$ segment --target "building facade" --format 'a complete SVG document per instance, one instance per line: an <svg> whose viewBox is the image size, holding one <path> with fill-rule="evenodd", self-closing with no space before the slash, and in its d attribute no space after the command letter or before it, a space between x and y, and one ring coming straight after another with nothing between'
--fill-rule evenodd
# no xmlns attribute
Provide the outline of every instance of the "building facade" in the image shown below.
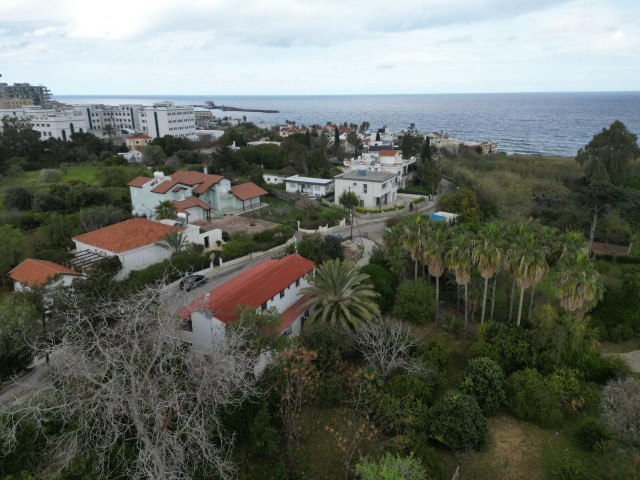
<svg viewBox="0 0 640 480"><path fill-rule="evenodd" d="M295 175L284 179L287 193L288 192L305 194L312 197L319 196L323 196L334 189L334 181L331 179L326 179L298 176L300 175Z"/></svg>
<svg viewBox="0 0 640 480"><path fill-rule="evenodd" d="M344 173L334 177L335 185L335 197L337 201L344 192L353 192L358 196L361 207L373 209L383 208L391 205L395 205L397 198L398 183L399 175L395 173L381 172L371 172L367 170L357 170Z"/></svg>
<svg viewBox="0 0 640 480"><path fill-rule="evenodd" d="M388 150L372 151L363 154L359 157L344 161L344 166L351 171L359 171L366 170L370 172L382 172L393 173L398 176L398 188L405 188L408 180L412 177L409 171L410 165L415 164L417 158L413 157L404 159L400 150Z"/></svg>
<svg viewBox="0 0 640 480"><path fill-rule="evenodd" d="M152 138L162 137L166 135L171 135L175 137L187 138L193 140L197 140L194 107L185 105L176 105L172 102L160 102L152 104L154 106L144 106L140 111L140 129Z"/></svg>
<svg viewBox="0 0 640 480"><path fill-rule="evenodd" d="M38 85L31 85L28 83L14 83L12 86L6 83L0 83L0 98L7 99L20 99L31 100L33 105L37 105L43 108L51 108L51 93L46 86Z"/></svg>

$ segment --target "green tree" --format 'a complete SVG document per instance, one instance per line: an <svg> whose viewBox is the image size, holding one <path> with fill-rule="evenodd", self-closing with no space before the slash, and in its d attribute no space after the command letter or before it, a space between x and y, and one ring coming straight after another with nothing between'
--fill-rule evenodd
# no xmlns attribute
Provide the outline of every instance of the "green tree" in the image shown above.
<svg viewBox="0 0 640 480"><path fill-rule="evenodd" d="M435 303L435 321L438 322L439 307L440 277L444 274L445 266L445 254L448 248L449 238L449 226L443 222L436 222L427 232L426 238L422 254L423 259L427 264L429 274L436 278Z"/></svg>
<svg viewBox="0 0 640 480"><path fill-rule="evenodd" d="M414 458L413 453L406 457L401 457L387 452L386 455L377 461L373 461L365 457L360 459L355 468L358 476L363 480L429 480L428 471L421 465L418 459Z"/></svg>
<svg viewBox="0 0 640 480"><path fill-rule="evenodd" d="M420 279L411 283L410 279L400 284L397 291L394 309L394 314L407 321L421 325L425 325L434 316L435 308L433 298L433 291L431 287L426 281Z"/></svg>
<svg viewBox="0 0 640 480"><path fill-rule="evenodd" d="M304 294L309 295L308 306L313 306L310 320L334 327L339 326L343 328L356 329L360 323L370 321L379 315L380 311L376 300L377 295L370 282L368 275L359 272L357 268L348 262L343 262L337 259L327 261L315 269L315 276L310 279L310 285L303 290Z"/></svg>
<svg viewBox="0 0 640 480"><path fill-rule="evenodd" d="M396 277L389 269L382 265L370 263L360 268L362 273L369 275L374 288L378 294L378 300L377 300L381 313L384 314L390 310L394 300L396 283Z"/></svg>
<svg viewBox="0 0 640 480"><path fill-rule="evenodd" d="M621 184L628 176L631 162L640 156L640 149L637 142L637 136L628 130L621 121L617 120L608 128L604 128L600 133L596 134L588 144L579 150L575 160L584 166L586 177L590 180L602 180L602 174L595 175L604 168L610 180L615 186Z"/></svg>
<svg viewBox="0 0 640 480"><path fill-rule="evenodd" d="M403 218L403 224L404 230L402 238L402 242L404 247L410 255L414 263L414 281L417 282L418 274L418 263L422 259L426 233L429 228L428 220L425 220L422 216L418 215Z"/></svg>
<svg viewBox="0 0 640 480"><path fill-rule="evenodd" d="M186 237L182 232L178 231L171 231L165 235L163 241L159 243L161 247L175 254L184 250L189 247L190 243Z"/></svg>
<svg viewBox="0 0 640 480"><path fill-rule="evenodd" d="M603 289L599 274L596 269L595 264L589 254L583 251L580 251L574 254L563 255L558 265L559 273L554 283L555 291L556 295L559 299L562 307L569 312L575 312L581 317L589 310L594 307L602 297Z"/></svg>
<svg viewBox="0 0 640 480"><path fill-rule="evenodd" d="M156 206L154 210L155 216L158 220L165 219L177 219L177 213L175 205L172 200L163 200Z"/></svg>
<svg viewBox="0 0 640 480"><path fill-rule="evenodd" d="M148 144L144 147L142 160L145 165L149 166L153 166L162 164L166 159L166 155L161 146Z"/></svg>
<svg viewBox="0 0 640 480"><path fill-rule="evenodd" d="M28 244L26 236L18 229L6 224L0 226L0 241L3 251L0 257L0 281L6 281L6 276L11 269L17 265L28 256L29 252Z"/></svg>
<svg viewBox="0 0 640 480"><path fill-rule="evenodd" d="M493 222L482 227L476 236L472 252L472 258L484 280L484 289L482 307L481 324L484 324L489 279L496 275L503 262L505 254L503 235L503 228L501 224L497 222Z"/></svg>
<svg viewBox="0 0 640 480"><path fill-rule="evenodd" d="M402 133L402 138L401 143L402 155L404 159L414 156L418 153L419 147L422 142L422 137L418 131L415 124L411 123L408 129Z"/></svg>
<svg viewBox="0 0 640 480"><path fill-rule="evenodd" d="M33 194L23 187L10 186L5 189L4 198L5 207L9 209L26 210L30 210L33 198Z"/></svg>
<svg viewBox="0 0 640 480"><path fill-rule="evenodd" d="M474 397L458 392L449 392L443 397L429 410L428 419L430 434L438 441L457 451L465 451L471 449L478 449L485 445L488 433L487 423L477 402Z"/></svg>
<svg viewBox="0 0 640 480"><path fill-rule="evenodd" d="M469 319L468 310L468 285L471 279L472 251L473 239L470 233L458 226L454 234L445 258L448 267L454 271L456 284L464 286L464 292L465 314L464 320L465 326L465 335L468 330Z"/></svg>
<svg viewBox="0 0 640 480"><path fill-rule="evenodd" d="M438 198L438 209L458 214L463 222L477 222L480 218L480 206L477 195L474 191L466 187L460 187L455 190L444 194Z"/></svg>
<svg viewBox="0 0 640 480"><path fill-rule="evenodd" d="M342 244L341 239L334 236L328 235L324 236L316 233L317 234L305 235L303 239L297 242L297 246L291 245L287 248L288 253L297 253L303 257L309 259L317 265L321 264L328 260L336 258L344 261L344 248Z"/></svg>
<svg viewBox="0 0 640 480"><path fill-rule="evenodd" d="M464 371L460 387L461 391L475 397L485 416L494 416L505 402L505 377L502 369L499 364L487 357L480 357L470 360Z"/></svg>
<svg viewBox="0 0 640 480"><path fill-rule="evenodd" d="M37 308L31 303L25 295L14 294L4 298L0 303L0 380L20 371L28 366L33 357L33 351L29 343L35 341L41 330L40 315Z"/></svg>
<svg viewBox="0 0 640 480"><path fill-rule="evenodd" d="M346 208L352 209L360 204L360 199L356 193L349 190L345 190L339 197L338 202Z"/></svg>

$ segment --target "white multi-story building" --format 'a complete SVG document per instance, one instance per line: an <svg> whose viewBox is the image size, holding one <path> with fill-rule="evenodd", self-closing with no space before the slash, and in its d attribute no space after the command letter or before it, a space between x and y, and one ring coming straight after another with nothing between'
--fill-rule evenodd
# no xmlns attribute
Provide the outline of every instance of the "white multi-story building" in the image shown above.
<svg viewBox="0 0 640 480"><path fill-rule="evenodd" d="M337 201L344 192L354 192L360 200L360 206L367 208L382 208L394 204L397 198L398 180L399 176L397 173L381 172L373 172L366 170L355 170L338 175L334 177L335 187L335 197Z"/></svg>
<svg viewBox="0 0 640 480"><path fill-rule="evenodd" d="M359 157L344 161L344 165L351 171L360 171L364 170L372 172L381 172L394 173L398 175L398 188L404 188L409 177L409 166L416 162L416 158L403 159L401 151L397 150L383 150L364 153Z"/></svg>
<svg viewBox="0 0 640 480"><path fill-rule="evenodd" d="M99 132L104 131L106 127L112 128L115 134L119 133L123 130L130 132L141 130L139 114L143 107L142 105L124 105L114 106L99 104L101 105L75 105L73 108L75 112L82 113L86 118L89 125L89 130Z"/></svg>
<svg viewBox="0 0 640 480"><path fill-rule="evenodd" d="M193 140L197 140L194 107L186 105L176 105L172 102L160 102L150 106L143 106L139 113L140 121L140 129L152 138L162 137L166 135L171 135L175 137L187 138Z"/></svg>
<svg viewBox="0 0 640 480"><path fill-rule="evenodd" d="M0 119L6 117L23 119L28 121L32 124L32 128L39 133L42 140L53 138L60 139L66 141L70 139L71 135L78 132L86 132L88 129L88 123L85 116L73 110L45 109L35 107L31 108L4 109L0 109Z"/></svg>

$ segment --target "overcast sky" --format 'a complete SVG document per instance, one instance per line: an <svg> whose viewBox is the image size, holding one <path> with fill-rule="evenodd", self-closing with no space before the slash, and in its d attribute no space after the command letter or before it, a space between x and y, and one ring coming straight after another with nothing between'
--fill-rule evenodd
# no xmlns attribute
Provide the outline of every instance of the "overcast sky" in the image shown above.
<svg viewBox="0 0 640 480"><path fill-rule="evenodd" d="M640 0L394 0L143 0L0 0L0 81L45 84L56 94L146 94L227 95L240 94L274 95L309 94L408 93L640 90Z"/></svg>

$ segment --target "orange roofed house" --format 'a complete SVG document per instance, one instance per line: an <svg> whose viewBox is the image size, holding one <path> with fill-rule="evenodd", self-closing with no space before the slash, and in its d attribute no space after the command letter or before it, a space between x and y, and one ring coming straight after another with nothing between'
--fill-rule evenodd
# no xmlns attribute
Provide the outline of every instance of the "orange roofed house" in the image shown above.
<svg viewBox="0 0 640 480"><path fill-rule="evenodd" d="M299 335L303 321L308 315L308 308L304 305L307 298L302 296L301 290L308 285L308 276L313 274L315 266L313 262L296 254L292 254L280 259L268 259L246 270L182 308L178 313L186 320L192 320L192 343L197 347L210 352L216 343L224 338L225 326L237 320L240 306L247 306L263 311L273 307L281 314L281 322L279 326L279 332L284 335Z"/></svg>
<svg viewBox="0 0 640 480"><path fill-rule="evenodd" d="M73 237L76 248L76 257L84 253L90 253L98 256L107 257L118 256L122 265L122 269L115 278L122 279L127 277L131 271L142 269L171 257L172 252L160 245L168 234L175 231L181 232L189 243L200 243L199 227L191 225L179 226L154 221L142 218L134 218Z"/></svg>
<svg viewBox="0 0 640 480"><path fill-rule="evenodd" d="M76 278L82 277L82 274L64 266L49 261L36 259L26 259L9 272L9 276L14 282L14 291L21 291L28 290L34 287L43 287L49 285L70 285L72 281Z"/></svg>
<svg viewBox="0 0 640 480"><path fill-rule="evenodd" d="M155 172L153 177L137 177L129 183L134 216L143 216L151 219L155 214L155 209L160 202L167 201L173 201L178 210L187 214L188 221L201 220L210 220L212 214L248 210L252 209L260 205L260 197L269 193L265 190L251 182L246 183L232 187L230 181L224 177L219 175L208 174L206 167L204 173L192 171L177 171L167 177L161 172Z"/></svg>

